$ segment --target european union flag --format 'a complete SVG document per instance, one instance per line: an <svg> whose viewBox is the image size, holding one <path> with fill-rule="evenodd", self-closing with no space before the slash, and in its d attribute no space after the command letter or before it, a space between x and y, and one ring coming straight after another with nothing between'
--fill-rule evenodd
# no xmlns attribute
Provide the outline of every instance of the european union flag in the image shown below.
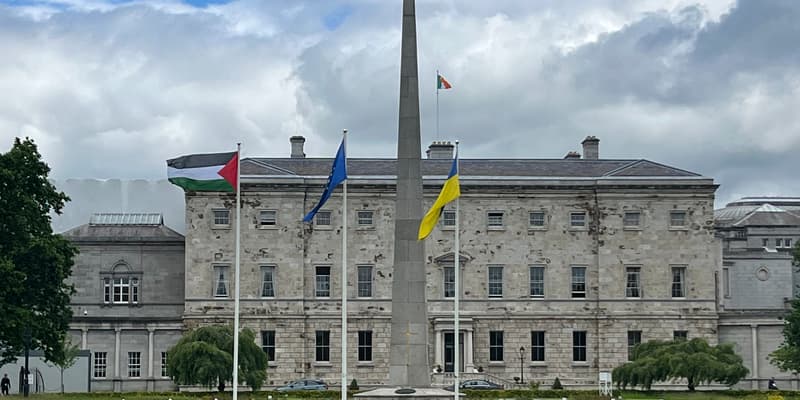
<svg viewBox="0 0 800 400"><path fill-rule="evenodd" d="M303 222L311 222L315 215L330 197L335 188L342 182L347 179L345 145L344 140L342 140L333 163L331 171L324 191L320 200L316 206L304 217Z"/></svg>

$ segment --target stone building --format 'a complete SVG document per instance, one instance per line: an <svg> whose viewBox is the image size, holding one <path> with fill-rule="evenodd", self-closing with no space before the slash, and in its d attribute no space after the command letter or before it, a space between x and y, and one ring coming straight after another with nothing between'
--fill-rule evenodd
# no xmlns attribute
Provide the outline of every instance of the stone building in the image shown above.
<svg viewBox="0 0 800 400"><path fill-rule="evenodd" d="M73 320L69 327L73 342L91 351L90 387L92 391L136 391L167 390L176 388L165 374L166 351L180 339L183 328L182 317L184 301L184 237L164 225L160 214L95 214L88 223L62 233L80 250L75 260L71 281L76 291L71 300Z"/></svg>
<svg viewBox="0 0 800 400"><path fill-rule="evenodd" d="M711 178L647 160L599 158L599 140L589 136L583 142L584 159L572 151L563 159L461 159L460 250L453 249L454 209L449 207L426 245L428 271L426 292L429 321L429 358L434 382L440 383L455 368L512 384L515 377L550 384L556 376L567 385L596 387L598 372L608 371L627 360L630 346L645 340L702 337L716 344L718 319L716 284L722 263L719 241L715 238L713 205L716 186ZM301 376L323 377L333 386L340 378L340 330L341 284L348 284L348 375L364 385L387 383L393 266L396 159L348 159L348 203L343 216L341 186L310 225L300 221L319 198L333 160L304 158L302 137L293 137L290 158L253 158L242 160L241 324L256 331L270 359L268 384L276 385ZM187 327L233 320L235 194L187 192L186 197L186 286L184 318ZM438 142L429 147L427 159L422 160L426 208L432 204L450 168L454 145ZM462 365L454 366L453 297L455 255L460 256L462 294L460 328ZM345 281L340 274L342 219L348 218L348 275Z"/></svg>
<svg viewBox="0 0 800 400"><path fill-rule="evenodd" d="M790 306L789 301L798 295L798 274L792 265L792 249L800 239L800 198L746 198L728 204L725 208L715 211L715 216L718 234L723 243L723 266L721 283L722 297L721 301L719 338L720 342L732 342L736 344L736 351L745 359L745 364L751 371L749 376L738 385L742 387L765 389L769 377L775 377L781 388L798 388L797 377L793 374L780 372L777 368L769 363L768 355L782 343L783 318Z"/></svg>

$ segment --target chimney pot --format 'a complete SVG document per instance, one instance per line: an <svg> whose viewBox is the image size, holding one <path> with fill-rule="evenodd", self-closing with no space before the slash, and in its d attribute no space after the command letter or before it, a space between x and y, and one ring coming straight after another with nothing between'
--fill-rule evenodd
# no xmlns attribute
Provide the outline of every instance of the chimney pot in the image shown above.
<svg viewBox="0 0 800 400"><path fill-rule="evenodd" d="M594 136L587 136L582 142L583 147L584 159L591 160L595 160L599 159L599 139Z"/></svg>
<svg viewBox="0 0 800 400"><path fill-rule="evenodd" d="M433 141L426 152L428 159L453 159L454 150L455 146L451 142L447 141Z"/></svg>
<svg viewBox="0 0 800 400"><path fill-rule="evenodd" d="M581 157L580 153L579 153L575 151L569 151L564 157L564 159L580 159Z"/></svg>
<svg viewBox="0 0 800 400"><path fill-rule="evenodd" d="M302 136L290 136L291 149L291 153L290 158L305 158L304 148L304 144L306 139Z"/></svg>

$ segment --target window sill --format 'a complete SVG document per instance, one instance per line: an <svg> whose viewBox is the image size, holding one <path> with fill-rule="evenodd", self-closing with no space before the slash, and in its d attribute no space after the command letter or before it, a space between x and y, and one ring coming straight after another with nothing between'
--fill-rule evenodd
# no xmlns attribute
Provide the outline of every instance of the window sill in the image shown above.
<svg viewBox="0 0 800 400"><path fill-rule="evenodd" d="M489 361L489 364L487 364L491 367L500 367L505 366L505 362L503 361Z"/></svg>
<svg viewBox="0 0 800 400"><path fill-rule="evenodd" d="M316 361L312 363L312 366L317 367L331 367L333 366L330 362Z"/></svg>
<svg viewBox="0 0 800 400"><path fill-rule="evenodd" d="M571 299L574 300L586 300L586 296L576 297L577 296L572 296Z"/></svg>
<svg viewBox="0 0 800 400"><path fill-rule="evenodd" d="M642 297L641 296L635 297L626 296L625 299L628 300L642 300Z"/></svg>
<svg viewBox="0 0 800 400"><path fill-rule="evenodd" d="M687 300L687 297L683 296L679 297L672 297L673 300ZM730 298L730 296L723 296L726 298Z"/></svg>
<svg viewBox="0 0 800 400"><path fill-rule="evenodd" d="M502 226L489 226L488 228L487 226L487 231L505 231L506 229L506 227Z"/></svg>
<svg viewBox="0 0 800 400"><path fill-rule="evenodd" d="M630 226L628 227L623 227L623 231L642 231L643 229L642 227L638 226Z"/></svg>
<svg viewBox="0 0 800 400"><path fill-rule="evenodd" d="M576 368L586 368L590 367L590 364L586 361L574 361L571 363L571 367Z"/></svg>
<svg viewBox="0 0 800 400"><path fill-rule="evenodd" d="M548 230L548 227L546 226L529 226L528 229L529 232L540 231L544 231Z"/></svg>
<svg viewBox="0 0 800 400"><path fill-rule="evenodd" d="M686 226L671 226L667 229L670 231L688 231L689 228Z"/></svg>
<svg viewBox="0 0 800 400"><path fill-rule="evenodd" d="M377 229L373 226L358 226L357 228L356 226L356 231L373 231Z"/></svg>
<svg viewBox="0 0 800 400"><path fill-rule="evenodd" d="M273 300L277 297L275 296L261 296L260 299L265 300Z"/></svg>
<svg viewBox="0 0 800 400"><path fill-rule="evenodd" d="M333 227L329 225L314 225L313 228L315 230L321 230L328 231L333 230Z"/></svg>
<svg viewBox="0 0 800 400"><path fill-rule="evenodd" d="M529 367L547 367L547 363L544 361L534 361L529 363Z"/></svg>
<svg viewBox="0 0 800 400"><path fill-rule="evenodd" d="M276 225L267 225L265 226L258 226L257 229L262 230L278 230L280 227Z"/></svg>
<svg viewBox="0 0 800 400"><path fill-rule="evenodd" d="M356 367L359 368L357 367L370 368L374 368L375 366L374 362L370 361L358 361Z"/></svg>
<svg viewBox="0 0 800 400"><path fill-rule="evenodd" d="M455 230L455 226L443 226L441 229L441 230L446 231L453 231Z"/></svg>
<svg viewBox="0 0 800 400"><path fill-rule="evenodd" d="M570 231L586 231L589 229L585 226L571 226L567 228Z"/></svg>
<svg viewBox="0 0 800 400"><path fill-rule="evenodd" d="M489 297L488 295L488 300L493 301L502 300L504 299L502 295L490 295Z"/></svg>
<svg viewBox="0 0 800 400"><path fill-rule="evenodd" d="M530 296L531 301L532 300L535 300L540 301L545 299L546 298L542 295L540 296Z"/></svg>
<svg viewBox="0 0 800 400"><path fill-rule="evenodd" d="M230 230L232 226L228 225L212 225L211 229L214 230Z"/></svg>

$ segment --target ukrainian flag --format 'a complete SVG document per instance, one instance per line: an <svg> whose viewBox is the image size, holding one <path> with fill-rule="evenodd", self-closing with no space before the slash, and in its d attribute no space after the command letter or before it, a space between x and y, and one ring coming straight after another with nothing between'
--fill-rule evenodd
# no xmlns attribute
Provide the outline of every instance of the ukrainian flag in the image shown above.
<svg viewBox="0 0 800 400"><path fill-rule="evenodd" d="M418 235L418 240L424 240L431 233L438 221L443 210L446 205L461 196L460 189L458 167L458 155L457 151L450 172L438 197L428 212L426 213L421 222Z"/></svg>

